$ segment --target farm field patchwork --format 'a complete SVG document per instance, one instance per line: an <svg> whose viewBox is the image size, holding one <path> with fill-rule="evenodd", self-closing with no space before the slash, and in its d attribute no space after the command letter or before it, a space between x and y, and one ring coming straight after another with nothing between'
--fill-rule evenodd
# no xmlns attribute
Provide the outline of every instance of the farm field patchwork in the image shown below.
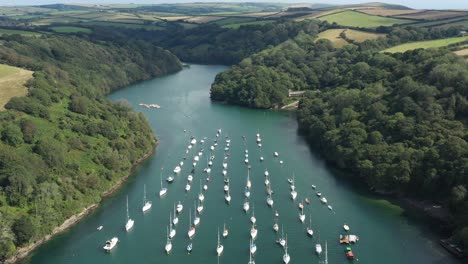
<svg viewBox="0 0 468 264"><path fill-rule="evenodd" d="M427 20L436 20L453 18L463 16L467 16L468 12L463 12L443 11L424 11L424 12L402 15L397 16L397 17L402 18L416 19Z"/></svg>
<svg viewBox="0 0 468 264"><path fill-rule="evenodd" d="M361 13L354 11L346 11L342 12L336 13L330 15L322 16L318 19L327 21L330 23L334 22L340 25L346 26L359 27L365 27L369 28L381 26L390 26L394 24L401 24L410 22L410 20L398 19L386 17L374 16Z"/></svg>
<svg viewBox="0 0 468 264"><path fill-rule="evenodd" d="M79 27L69 26L58 26L54 27L50 27L51 30L58 33L80 33L78 32L87 33L91 33L92 31L91 29Z"/></svg>
<svg viewBox="0 0 468 264"><path fill-rule="evenodd" d="M422 10L415 10L395 9L360 9L359 11L370 15L385 16L391 16L404 15L422 12Z"/></svg>
<svg viewBox="0 0 468 264"><path fill-rule="evenodd" d="M330 41L335 48L340 48L348 44L349 44L346 40L340 37L340 34L345 30L343 29L329 29L318 34L318 36L317 40L323 39L327 39L330 40Z"/></svg>

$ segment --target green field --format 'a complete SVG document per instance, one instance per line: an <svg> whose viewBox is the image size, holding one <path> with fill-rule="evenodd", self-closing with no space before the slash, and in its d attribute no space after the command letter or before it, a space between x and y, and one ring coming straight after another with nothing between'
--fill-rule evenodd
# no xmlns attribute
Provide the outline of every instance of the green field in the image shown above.
<svg viewBox="0 0 468 264"><path fill-rule="evenodd" d="M420 48L426 49L429 48L435 48L447 46L456 43L468 40L468 36L464 36L466 37L457 37L442 39L426 41L421 41L402 44L382 51L383 52L395 53L399 52L403 52Z"/></svg>
<svg viewBox="0 0 468 264"><path fill-rule="evenodd" d="M89 22L84 22L83 25L93 25L97 26L116 27L120 27L134 29L138 29L155 30L159 30L163 29L162 27L155 25L149 25L131 24L121 23L105 22L95 21L91 21Z"/></svg>
<svg viewBox="0 0 468 264"><path fill-rule="evenodd" d="M68 26L57 26L55 27L51 27L49 28L55 32L60 33L92 33L92 30L87 28L78 27Z"/></svg>
<svg viewBox="0 0 468 264"><path fill-rule="evenodd" d="M215 21L214 23L220 26L224 26L234 24L239 24L243 23L252 22L256 20L255 18L251 18L247 17L243 18L244 17L232 17L228 18Z"/></svg>
<svg viewBox="0 0 468 264"><path fill-rule="evenodd" d="M390 18L370 15L365 14L353 11L346 11L332 14L320 17L319 19L325 21L325 20L332 24L334 22L340 25L355 27L364 27L371 28L381 26L391 26L394 24L401 24L410 22L410 20Z"/></svg>
<svg viewBox="0 0 468 264"><path fill-rule="evenodd" d="M7 34L16 34L24 36L32 36L36 37L41 35L40 33L28 31L16 30L4 29L0 29L0 35Z"/></svg>

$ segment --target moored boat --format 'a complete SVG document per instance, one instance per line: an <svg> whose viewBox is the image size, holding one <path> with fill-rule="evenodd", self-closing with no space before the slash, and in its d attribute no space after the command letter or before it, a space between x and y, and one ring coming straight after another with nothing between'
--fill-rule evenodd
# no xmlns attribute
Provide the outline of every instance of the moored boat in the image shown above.
<svg viewBox="0 0 468 264"><path fill-rule="evenodd" d="M106 252L110 252L117 244L119 241L117 237L114 237L109 240L107 240L103 248Z"/></svg>

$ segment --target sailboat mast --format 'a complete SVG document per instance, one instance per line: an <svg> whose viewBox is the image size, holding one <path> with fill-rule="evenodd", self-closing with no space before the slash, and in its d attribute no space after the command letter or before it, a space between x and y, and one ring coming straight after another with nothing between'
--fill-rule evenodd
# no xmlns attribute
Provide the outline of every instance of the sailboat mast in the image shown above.
<svg viewBox="0 0 468 264"><path fill-rule="evenodd" d="M126 211L127 215L127 222L129 220L129 216L128 201L128 194L127 196L126 203L127 207L126 205L127 209Z"/></svg>
<svg viewBox="0 0 468 264"><path fill-rule="evenodd" d="M327 242L326 240L325 247L325 264L328 264L328 259L327 246Z"/></svg>

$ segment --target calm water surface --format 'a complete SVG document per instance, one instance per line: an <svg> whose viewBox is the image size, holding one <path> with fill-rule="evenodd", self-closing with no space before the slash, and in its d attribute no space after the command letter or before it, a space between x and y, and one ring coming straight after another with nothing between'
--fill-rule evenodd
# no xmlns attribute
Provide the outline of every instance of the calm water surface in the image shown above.
<svg viewBox="0 0 468 264"><path fill-rule="evenodd" d="M216 74L227 68L223 66L209 66L193 65L177 74L137 84L115 92L109 97L114 100L126 99L138 111L142 111L148 118L159 140L156 154L146 161L123 188L104 202L98 210L67 232L57 237L37 250L28 262L36 264L63 263L133 263L137 264L152 263L247 263L249 259L250 218L254 204L258 227L256 263L282 263L283 249L275 242L279 236L273 231L274 209L279 212L279 222L288 238L291 263L317 263L325 258L323 253L319 258L315 253L315 244L328 242L328 263L349 263L344 254L344 246L338 244L338 236L344 232L342 227L345 222L351 227L350 233L360 236L360 242L352 247L359 263L372 264L457 263L433 241L430 234L401 215L401 210L361 194L335 177L323 162L312 155L302 139L296 135L297 125L293 114L249 109L210 103L209 88ZM200 178L205 185L207 157L218 128L223 128L218 147L212 152L215 157L209 188L205 194L204 209L193 241L193 252L189 256L185 250L188 243L189 210L194 210L194 204L200 191ZM176 230L172 252L168 257L164 252L166 229L169 222L169 214L179 200L184 206ZM225 151L225 135L231 138L230 156L227 160L232 200L230 205L225 204L223 188L222 163ZM247 215L242 209L247 170L244 160L244 149L249 149L252 182L251 209ZM164 180L183 158L187 158L181 172L169 186L168 195L159 199L161 167ZM222 230L224 222L231 231L227 239L221 239L224 246L224 252L220 259L216 258L217 234L218 227ZM263 173L265 169L269 169L274 196L274 208L269 208L266 203L266 190ZM196 168L191 191L186 193L184 189L192 166L192 158L201 149L205 149ZM135 222L134 229L127 233L123 228L126 220L125 201L128 194L131 215ZM104 241L116 235L121 241L109 255L103 252ZM311 197L311 203L305 206L306 221L303 225L299 220L298 200ZM147 198L153 202L152 210L145 214L141 213L144 183L147 190ZM298 197L294 203L290 197L290 188L287 180L294 172ZM332 212L319 201L312 187L313 183L333 207ZM207 137L205 144L197 143L189 153L185 153L192 134L198 139ZM141 103L158 103L162 109L147 109L137 105ZM306 231L311 216L314 233L313 238L307 236ZM259 148L254 141L256 132L261 133L263 146ZM279 152L279 157L273 158L273 151ZM265 157L264 163L259 161L260 154ZM105 226L100 232L95 229L101 225Z"/></svg>

